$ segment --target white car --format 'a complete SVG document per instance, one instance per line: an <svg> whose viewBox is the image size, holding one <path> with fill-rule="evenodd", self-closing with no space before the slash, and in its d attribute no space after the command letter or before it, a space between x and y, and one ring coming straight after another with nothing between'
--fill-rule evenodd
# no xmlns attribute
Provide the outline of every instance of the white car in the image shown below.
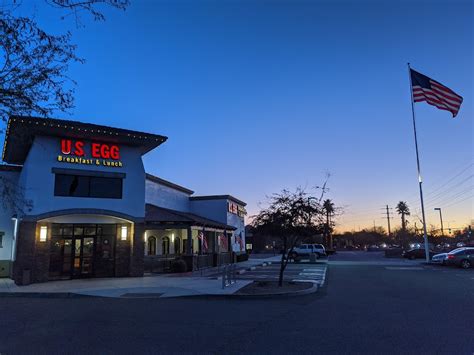
<svg viewBox="0 0 474 355"><path fill-rule="evenodd" d="M439 253L441 254L437 254L432 257L431 262L437 264L445 265L447 259L448 253Z"/></svg>
<svg viewBox="0 0 474 355"><path fill-rule="evenodd" d="M296 247L291 251L290 256L293 259L310 256L312 254L316 254L317 257L326 256L326 252L324 246L320 244L301 244L300 246Z"/></svg>
<svg viewBox="0 0 474 355"><path fill-rule="evenodd" d="M325 247L321 244L308 244L313 246L313 250L317 255L318 253L318 257L321 257L326 256L326 252Z"/></svg>
<svg viewBox="0 0 474 355"><path fill-rule="evenodd" d="M446 265L446 261L448 258L448 253L438 253L440 254L436 254L432 257L431 262L437 264ZM455 252L464 248L458 248L453 250L449 253Z"/></svg>

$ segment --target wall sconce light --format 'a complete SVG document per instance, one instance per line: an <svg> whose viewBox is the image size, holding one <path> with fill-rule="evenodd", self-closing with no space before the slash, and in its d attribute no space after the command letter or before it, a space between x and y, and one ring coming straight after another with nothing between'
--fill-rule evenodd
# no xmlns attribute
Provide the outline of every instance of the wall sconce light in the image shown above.
<svg viewBox="0 0 474 355"><path fill-rule="evenodd" d="M121 229L121 239L122 241L126 241L127 239L128 230L127 226L122 226Z"/></svg>
<svg viewBox="0 0 474 355"><path fill-rule="evenodd" d="M41 226L40 229L40 236L39 238L40 242L46 242L47 238L48 227L46 226Z"/></svg>

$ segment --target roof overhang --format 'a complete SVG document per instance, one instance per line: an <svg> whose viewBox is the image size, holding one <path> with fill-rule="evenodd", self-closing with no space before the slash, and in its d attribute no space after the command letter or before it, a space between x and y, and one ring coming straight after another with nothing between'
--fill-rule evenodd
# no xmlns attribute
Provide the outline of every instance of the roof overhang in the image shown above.
<svg viewBox="0 0 474 355"><path fill-rule="evenodd" d="M166 141L167 137L159 135L93 124L66 120L35 117L11 116L9 119L5 136L2 159L9 164L23 164L34 140L35 136L46 136L97 141L107 143L121 144L139 148L142 155L157 147Z"/></svg>
<svg viewBox="0 0 474 355"><path fill-rule="evenodd" d="M201 201L210 200L229 200L234 202L240 205L245 207L246 203L236 198L231 195L209 195L207 196L194 196L190 197L191 202L192 201L198 201L203 200Z"/></svg>

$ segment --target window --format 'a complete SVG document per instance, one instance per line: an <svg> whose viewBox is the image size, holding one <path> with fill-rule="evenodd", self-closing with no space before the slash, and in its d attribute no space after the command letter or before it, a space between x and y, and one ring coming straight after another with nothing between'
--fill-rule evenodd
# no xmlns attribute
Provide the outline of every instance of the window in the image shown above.
<svg viewBox="0 0 474 355"><path fill-rule="evenodd" d="M181 242L180 244L180 238L175 238L174 245L174 254L180 254L180 248L181 250L180 246Z"/></svg>
<svg viewBox="0 0 474 355"><path fill-rule="evenodd" d="M147 244L148 255L152 256L156 255L156 237L152 236L151 235L148 239Z"/></svg>
<svg viewBox="0 0 474 355"><path fill-rule="evenodd" d="M162 242L162 254L165 255L169 255L170 249L170 241L169 237L163 237Z"/></svg>
<svg viewBox="0 0 474 355"><path fill-rule="evenodd" d="M5 233L4 232L0 232L0 248L3 248L3 237Z"/></svg>
<svg viewBox="0 0 474 355"><path fill-rule="evenodd" d="M82 197L106 198L122 199L122 178L101 177L95 176L65 175L67 174L55 174L55 188L54 192L55 196Z"/></svg>

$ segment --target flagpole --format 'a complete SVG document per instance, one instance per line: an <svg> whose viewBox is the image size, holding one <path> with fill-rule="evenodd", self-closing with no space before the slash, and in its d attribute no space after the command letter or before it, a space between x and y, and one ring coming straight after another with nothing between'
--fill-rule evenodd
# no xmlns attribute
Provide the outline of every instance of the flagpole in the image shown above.
<svg viewBox="0 0 474 355"><path fill-rule="evenodd" d="M411 102L412 112L412 119L413 123L414 135L416 154L417 166L420 198L422 214L423 229L424 237L425 253L426 261L428 262L430 261L429 252L429 248L427 234L425 214L422 185L422 179L421 174L419 154L418 147L416 126L414 104L413 91L413 87L411 77L411 70L410 63L407 63L408 67L408 71L410 83Z"/></svg>

